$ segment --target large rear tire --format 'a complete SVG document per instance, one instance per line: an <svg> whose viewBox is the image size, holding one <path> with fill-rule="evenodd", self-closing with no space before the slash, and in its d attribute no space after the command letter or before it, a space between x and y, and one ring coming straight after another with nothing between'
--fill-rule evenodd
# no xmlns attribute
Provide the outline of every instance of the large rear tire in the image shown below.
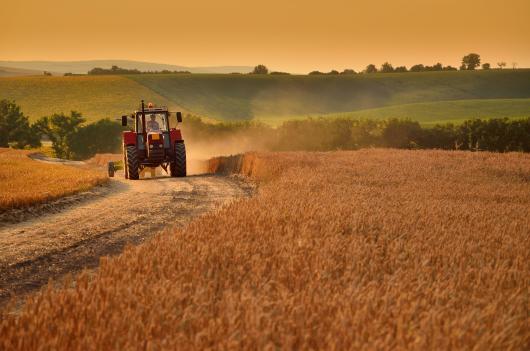
<svg viewBox="0 0 530 351"><path fill-rule="evenodd" d="M126 149L126 164L123 166L127 168L126 169L125 171L127 179L135 180L139 179L139 165L137 151L135 146L127 146Z"/></svg>
<svg viewBox="0 0 530 351"><path fill-rule="evenodd" d="M171 162L170 167L170 173L172 177L186 177L187 173L186 168L186 152L184 143L175 143L175 158L174 162Z"/></svg>

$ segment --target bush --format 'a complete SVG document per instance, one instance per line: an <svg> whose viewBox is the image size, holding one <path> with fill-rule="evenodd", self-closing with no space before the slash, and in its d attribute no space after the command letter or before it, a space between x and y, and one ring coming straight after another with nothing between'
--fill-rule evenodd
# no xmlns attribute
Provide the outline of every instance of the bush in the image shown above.
<svg viewBox="0 0 530 351"><path fill-rule="evenodd" d="M74 159L86 159L98 153L116 153L121 152L121 133L123 129L121 125L108 119L103 119L91 124L89 124L80 128L70 142L70 148Z"/></svg>
<svg viewBox="0 0 530 351"><path fill-rule="evenodd" d="M14 101L4 100L0 100L0 147L7 147L11 145L16 148L35 147L40 146L40 134L36 127L32 125L30 126L28 117L23 114L18 105Z"/></svg>

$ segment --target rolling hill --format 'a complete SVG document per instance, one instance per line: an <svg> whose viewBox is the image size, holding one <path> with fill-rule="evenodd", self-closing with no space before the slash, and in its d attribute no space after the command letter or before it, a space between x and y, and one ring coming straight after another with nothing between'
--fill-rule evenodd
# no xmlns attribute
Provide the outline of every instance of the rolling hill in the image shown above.
<svg viewBox="0 0 530 351"><path fill-rule="evenodd" d="M23 76L27 76L42 75L43 73L42 71L32 70L28 69L16 68L0 66L0 77L10 77Z"/></svg>
<svg viewBox="0 0 530 351"><path fill-rule="evenodd" d="M421 125L428 126L443 123L458 123L461 121L476 118L486 119L493 118L519 118L530 117L530 99L518 98L520 99L479 99L439 101L420 103L396 105L385 107L359 110L350 112L319 115L314 115L310 117L335 118L368 119L378 120L390 118L409 119L418 121ZM279 124L286 119L265 119L263 121L270 124ZM307 118L307 116L296 116L287 118L288 119L296 119Z"/></svg>
<svg viewBox="0 0 530 351"><path fill-rule="evenodd" d="M373 118L409 117L427 124L448 120L455 121L476 117L518 117L530 115L530 69L512 70L437 72L356 75L348 76L311 76L191 74L148 74L125 76L21 77L0 78L0 98L15 99L32 119L54 112L67 112L73 109L83 112L90 120L117 116L134 108L142 98L172 108L220 120L260 119L274 123L288 118L320 115L333 117L342 116Z"/></svg>
<svg viewBox="0 0 530 351"><path fill-rule="evenodd" d="M190 67L177 65L156 63L127 60L87 60L83 61L0 61L0 66L23 69L36 70L40 74L44 71L57 72L61 75L68 72L78 74L85 74L94 67L109 68L114 65L124 68L131 69L137 69L141 71L159 71L163 70L178 71L189 71L193 73L230 73L235 72L246 73L251 71L253 67L247 66L223 66L201 67Z"/></svg>
<svg viewBox="0 0 530 351"><path fill-rule="evenodd" d="M130 79L120 76L87 76L53 77L39 76L37 77L13 77L0 79L0 99L5 98L14 100L22 107L22 111L33 120L54 113L68 113L72 110L82 112L89 122L105 118L116 118L136 108L141 98L161 104L176 107L172 102Z"/></svg>

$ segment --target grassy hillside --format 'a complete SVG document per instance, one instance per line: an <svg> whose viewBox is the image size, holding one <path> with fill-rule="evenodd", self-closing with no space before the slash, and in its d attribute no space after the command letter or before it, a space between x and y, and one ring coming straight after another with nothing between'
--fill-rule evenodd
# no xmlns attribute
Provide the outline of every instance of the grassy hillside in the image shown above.
<svg viewBox="0 0 530 351"><path fill-rule="evenodd" d="M16 99L22 106L23 110L33 118L59 111L79 110L92 120L108 117L115 117L134 108L142 98L149 101L201 115L222 120L249 119L279 120L296 116L339 114L346 113L355 117L386 118L391 117L410 117L428 123L436 121L478 117L509 117L528 116L530 93L530 70L493 70L470 72L436 72L342 76L271 76L202 74L184 75L180 74L119 76L28 77L0 78L0 98Z"/></svg>
<svg viewBox="0 0 530 351"><path fill-rule="evenodd" d="M128 60L86 60L82 61L0 61L0 66L36 70L40 73L45 70L47 71L64 73L68 72L81 74L85 74L90 70L95 67L109 68L113 65L129 69L137 69L141 71L162 71L160 70L180 71L185 70L194 73L220 73L243 72L250 72L253 68L249 66L218 66L192 67L168 64Z"/></svg>
<svg viewBox="0 0 530 351"><path fill-rule="evenodd" d="M8 77L23 76L42 75L44 71L41 71L26 69L8 67L0 66L0 77Z"/></svg>
<svg viewBox="0 0 530 351"><path fill-rule="evenodd" d="M456 123L475 118L487 119L494 118L519 118L530 117L530 99L519 98L521 99L484 99L440 101L399 105L370 109L366 109L350 112L326 114L322 115L310 115L313 117L336 118L373 119L399 118L419 121L422 125L427 126L449 122ZM278 125L288 119L303 119L308 117L307 116L291 116L284 118L270 118L262 119L263 122L274 125Z"/></svg>
<svg viewBox="0 0 530 351"><path fill-rule="evenodd" d="M0 79L0 99L4 98L13 99L21 106L24 113L29 116L31 120L56 112L63 112L68 113L72 110L80 111L90 121L98 120L104 118L115 118L129 112L137 106L141 98L174 107L171 102L147 88L129 79L119 76L88 76L50 77L40 76L38 77L13 77Z"/></svg>
<svg viewBox="0 0 530 351"><path fill-rule="evenodd" d="M151 75L131 76L130 78L191 111L219 119L241 119L289 117L295 115L322 114L343 112L405 104L450 100L530 98L530 70L504 70L483 72L437 72L340 76L259 76L237 75L167 75L161 76Z"/></svg>

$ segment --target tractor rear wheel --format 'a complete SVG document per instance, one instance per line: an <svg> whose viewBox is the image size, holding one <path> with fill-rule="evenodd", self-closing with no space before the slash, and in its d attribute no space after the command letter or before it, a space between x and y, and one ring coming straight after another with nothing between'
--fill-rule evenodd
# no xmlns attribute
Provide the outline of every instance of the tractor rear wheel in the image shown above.
<svg viewBox="0 0 530 351"><path fill-rule="evenodd" d="M170 165L170 173L172 177L186 177L187 172L186 171L186 152L184 143L175 143L175 159Z"/></svg>
<svg viewBox="0 0 530 351"><path fill-rule="evenodd" d="M135 180L139 179L139 165L137 151L135 146L127 146L126 149L126 165L123 166L127 168L126 169L125 172L129 179Z"/></svg>

